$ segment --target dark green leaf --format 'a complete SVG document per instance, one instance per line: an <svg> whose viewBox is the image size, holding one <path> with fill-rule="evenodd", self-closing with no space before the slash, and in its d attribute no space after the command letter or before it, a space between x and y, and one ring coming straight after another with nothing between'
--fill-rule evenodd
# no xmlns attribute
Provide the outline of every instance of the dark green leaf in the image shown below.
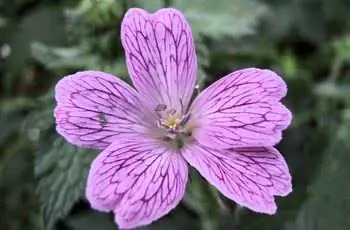
<svg viewBox="0 0 350 230"><path fill-rule="evenodd" d="M309 199L305 202L298 215L295 221L291 222L286 226L286 230L326 230L330 229L337 230L347 230L350 225L350 219L347 217L350 212L350 201L349 197L350 191L350 186L349 182L350 174L350 169L348 165L350 161L350 143L348 138L350 135L350 124L343 124L335 134L332 142L327 150L320 167L319 174L309 188L308 193Z"/></svg>
<svg viewBox="0 0 350 230"><path fill-rule="evenodd" d="M64 43L64 29L63 24L64 20L63 15L61 11L55 8L45 7L41 7L36 9L25 17L23 19L19 26L15 28L9 39L9 44L11 48L11 54L6 62L6 66L8 70L16 72L17 71L24 67L25 63L30 56L30 47L31 43L36 42L40 42L47 45L60 45ZM52 28L56 28L53 31Z"/></svg>
<svg viewBox="0 0 350 230"><path fill-rule="evenodd" d="M78 214L74 215L71 216L66 219L66 223L71 229L72 230L96 230L100 229L107 230L113 230L117 229L116 225L113 220L112 216L109 214L90 210L88 211L82 212Z"/></svg>
<svg viewBox="0 0 350 230"><path fill-rule="evenodd" d="M52 142L52 146L50 146L37 155L35 167L35 174L38 180L37 190L42 206L44 221L48 228L51 228L56 221L65 217L71 209L76 201L84 197L84 188L85 186L87 173L92 159L96 156L95 152L75 147L61 138L57 139L54 136L51 140ZM48 137L46 141L51 141Z"/></svg>
<svg viewBox="0 0 350 230"><path fill-rule="evenodd" d="M244 35L252 34L259 18L266 12L266 7L254 0L228 0L214 1L192 0L191 1L185 0L172 0L172 6L182 11L191 24L191 27L196 37L200 35L204 35L215 38L220 38L224 36L240 37ZM139 4L149 10L154 11L165 6L163 1L144 1L140 0Z"/></svg>
<svg viewBox="0 0 350 230"><path fill-rule="evenodd" d="M348 99L348 98L350 94L350 84L341 84L343 85L333 83L331 82L323 82L325 83L321 83L315 86L315 93L316 93L321 96L325 97L341 99Z"/></svg>
<svg viewBox="0 0 350 230"><path fill-rule="evenodd" d="M48 68L55 70L74 69L94 69L112 73L118 76L125 76L127 75L125 63L123 58L111 62L107 62L99 56L95 54L91 54L86 50L85 50L80 47L69 48L49 47L39 43L33 43L31 48L33 57L43 64Z"/></svg>

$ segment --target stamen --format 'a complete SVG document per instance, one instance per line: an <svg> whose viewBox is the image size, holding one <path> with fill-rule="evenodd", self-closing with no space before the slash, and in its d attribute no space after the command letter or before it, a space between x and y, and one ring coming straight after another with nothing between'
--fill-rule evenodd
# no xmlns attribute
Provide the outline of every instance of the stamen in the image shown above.
<svg viewBox="0 0 350 230"><path fill-rule="evenodd" d="M158 104L156 108L155 109L156 112L161 112L166 110L167 106L164 104Z"/></svg>
<svg viewBox="0 0 350 230"><path fill-rule="evenodd" d="M183 113L179 113L173 108L169 108L167 111L167 105L159 104L155 109L159 117L156 124L158 128L162 129L161 133L163 134L160 137L163 141L170 142L179 148L181 148L187 140L187 138L190 138L192 134L191 131L186 128L186 123L190 120L191 114L188 113L182 116ZM181 110L184 110L183 104L180 98Z"/></svg>
<svg viewBox="0 0 350 230"><path fill-rule="evenodd" d="M179 99L181 108L181 114L185 113L184 112L184 107L182 99L181 98Z"/></svg>
<svg viewBox="0 0 350 230"><path fill-rule="evenodd" d="M197 84L196 83L194 92L191 97L189 105L190 104L192 104L192 103L197 96L199 96L200 92L200 86L201 85Z"/></svg>
<svg viewBox="0 0 350 230"><path fill-rule="evenodd" d="M185 115L181 118L181 119L179 123L180 126L184 126L189 120L191 116L191 114L187 114Z"/></svg>
<svg viewBox="0 0 350 230"><path fill-rule="evenodd" d="M199 84L196 84L195 87L195 97L197 97L200 93L200 88Z"/></svg>
<svg viewBox="0 0 350 230"><path fill-rule="evenodd" d="M196 92L199 91L199 84L196 84L195 87Z"/></svg>
<svg viewBox="0 0 350 230"><path fill-rule="evenodd" d="M157 122L157 126L160 127L164 127L164 122L162 120L158 120Z"/></svg>
<svg viewBox="0 0 350 230"><path fill-rule="evenodd" d="M176 112L176 110L172 108L173 109L170 109L167 113L171 115L174 115Z"/></svg>

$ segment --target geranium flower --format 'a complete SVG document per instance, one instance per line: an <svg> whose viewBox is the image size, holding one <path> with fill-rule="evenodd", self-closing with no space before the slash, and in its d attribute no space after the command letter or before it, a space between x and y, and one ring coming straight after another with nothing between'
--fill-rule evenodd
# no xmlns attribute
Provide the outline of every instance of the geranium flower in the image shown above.
<svg viewBox="0 0 350 230"><path fill-rule="evenodd" d="M274 145L280 141L282 132L291 122L291 112L279 101L286 95L287 89L285 82L275 73L267 69L249 68L235 71L220 79L211 85L192 101L196 81L197 63L193 39L190 27L182 13L174 9L162 9L152 14L140 9L133 8L127 12L122 22L121 31L122 42L125 52L128 70L135 89L111 74L98 71L83 71L65 77L56 85L56 95L57 105L55 112L57 131L71 143L83 147L94 148L103 150L92 163L87 182L86 193L87 198L93 208L102 211L113 211L119 228L128 229L149 224L165 215L177 206L184 195L188 178L188 165L193 167L225 196L243 206L257 212L272 214L276 212L275 196L284 196L292 191L291 177L285 161Z"/></svg>

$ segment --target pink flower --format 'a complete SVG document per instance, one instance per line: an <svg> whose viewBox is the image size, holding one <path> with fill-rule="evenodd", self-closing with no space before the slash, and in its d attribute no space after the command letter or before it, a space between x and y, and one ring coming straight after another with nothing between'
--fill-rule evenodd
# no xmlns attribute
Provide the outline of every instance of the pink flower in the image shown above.
<svg viewBox="0 0 350 230"><path fill-rule="evenodd" d="M275 73L266 69L249 68L236 71L220 79L207 88L191 103L196 82L197 64L195 49L190 27L182 13L174 9L162 9L152 14L140 9L129 9L124 18L121 29L122 43L125 50L128 69L135 89L112 75L97 71L85 71L64 77L56 86L56 95L57 105L55 112L57 131L70 142L79 146L103 150L92 163L87 182L86 195L93 208L102 211L114 211L116 224L121 228L128 229L149 224L165 215L177 206L184 195L188 178L188 164L193 167L225 196L254 211L273 215L277 208L273 196L284 196L292 192L291 177L285 161L274 145L280 141L282 132L291 122L292 113L279 101L286 95L287 89L285 82Z"/></svg>

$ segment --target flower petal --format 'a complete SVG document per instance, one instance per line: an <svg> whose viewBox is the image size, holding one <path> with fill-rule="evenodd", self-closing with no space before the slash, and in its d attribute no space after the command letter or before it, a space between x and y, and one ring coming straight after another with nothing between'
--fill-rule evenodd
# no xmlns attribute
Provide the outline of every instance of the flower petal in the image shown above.
<svg viewBox="0 0 350 230"><path fill-rule="evenodd" d="M275 73L269 70L253 68L249 68L234 72L215 82L201 93L195 100L191 109L192 117L191 121L196 128L193 133L196 139L202 144L211 147L222 149L236 147L265 146L272 146L279 142L282 136L281 132L290 124L292 116L289 110L278 101L286 95L287 89L285 82Z"/></svg>
<svg viewBox="0 0 350 230"><path fill-rule="evenodd" d="M127 229L148 224L167 214L178 204L184 195L188 174L187 164L180 154L161 145L155 140L140 137L138 138L120 139L112 144L95 159L90 169L87 186L86 195L93 208L103 211L114 210L115 214L115 219L120 229Z"/></svg>
<svg viewBox="0 0 350 230"><path fill-rule="evenodd" d="M56 130L70 142L79 146L100 149L106 148L114 139L120 135L134 135L137 131L141 129L141 124L144 119L140 118L141 110L135 90L114 76L103 72L95 71L83 71L72 75L66 76L57 83L55 96L57 102L57 106L54 113L56 120Z"/></svg>
<svg viewBox="0 0 350 230"><path fill-rule="evenodd" d="M141 9L134 8L129 10L125 15L121 27L121 31L122 43L125 50L127 65L133 82L138 91L146 96L154 108L159 104L163 104L175 109L186 108L191 98L196 80L197 63L194 44L190 27L182 13L174 9L166 8L150 14Z"/></svg>
<svg viewBox="0 0 350 230"><path fill-rule="evenodd" d="M274 199L274 195L284 196L288 194L292 191L291 178L287 165L280 153L274 147L266 148L268 147L245 148L225 150L216 150L200 145L193 145L184 150L183 155L187 162L199 171L199 173L221 192L227 197L233 200L239 204L257 212L270 214L274 214L277 208Z"/></svg>

